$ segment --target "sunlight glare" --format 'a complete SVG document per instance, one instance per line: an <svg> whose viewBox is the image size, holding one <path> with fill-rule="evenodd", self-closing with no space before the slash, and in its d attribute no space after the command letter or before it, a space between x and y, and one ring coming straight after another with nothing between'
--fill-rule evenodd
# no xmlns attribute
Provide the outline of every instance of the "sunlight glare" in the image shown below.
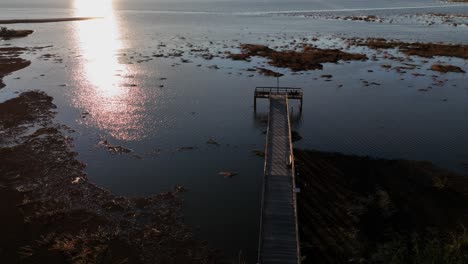
<svg viewBox="0 0 468 264"><path fill-rule="evenodd" d="M81 17L107 17L113 14L113 11L112 0L75 0L74 5L75 11L75 15Z"/></svg>
<svg viewBox="0 0 468 264"><path fill-rule="evenodd" d="M127 140L133 140L139 137L140 126L138 113L141 112L141 104L137 102L141 96L137 96L140 91L138 87L129 88L127 83L130 70L128 65L119 63L118 57L123 48L120 31L117 19L113 11L111 0L75 0L75 16L101 16L105 14L105 18L75 23L75 39L81 55L81 68L76 71L75 78L79 85L75 99L79 107L92 114L92 118L88 122L106 131L116 139Z"/></svg>

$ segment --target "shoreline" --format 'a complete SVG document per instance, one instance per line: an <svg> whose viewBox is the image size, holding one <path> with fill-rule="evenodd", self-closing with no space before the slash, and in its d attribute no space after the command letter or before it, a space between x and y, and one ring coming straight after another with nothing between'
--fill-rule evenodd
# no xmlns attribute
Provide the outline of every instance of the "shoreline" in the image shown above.
<svg viewBox="0 0 468 264"><path fill-rule="evenodd" d="M68 18L58 18L38 19L18 19L0 20L0 25L3 24L22 24L41 23L50 23L59 22L78 21L93 20L97 19L101 19L104 17L72 17Z"/></svg>
<svg viewBox="0 0 468 264"><path fill-rule="evenodd" d="M183 200L180 193L184 192L184 188L176 185L173 191L140 197L117 196L89 181L84 171L85 165L77 160L77 154L73 150L73 138L65 135L75 132L71 129L53 121L57 112L52 98L43 92L29 91L0 104L0 130L3 134L0 144L0 213L5 216L0 219L0 258L8 263L27 262L68 263L74 261L86 263L219 263L219 253L194 237L192 229L183 222L182 208Z"/></svg>

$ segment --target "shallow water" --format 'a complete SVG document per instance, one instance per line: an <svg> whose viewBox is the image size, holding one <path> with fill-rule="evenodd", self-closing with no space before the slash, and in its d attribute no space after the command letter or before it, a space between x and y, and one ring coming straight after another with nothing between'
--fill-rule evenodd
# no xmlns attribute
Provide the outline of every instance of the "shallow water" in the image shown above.
<svg viewBox="0 0 468 264"><path fill-rule="evenodd" d="M187 188L185 213L187 222L195 227L198 236L234 257L241 251L253 261L256 254L261 179L263 171L263 159L255 156L251 150L263 150L265 125L253 112L253 87L277 85L275 79L245 72L246 68L264 64L263 60L236 62L218 58L208 61L190 54L190 46L208 48L212 52L234 49L241 43L266 43L270 45L282 45L295 39L317 37L319 46L339 47L343 44L339 37L383 37L411 41L468 43L468 27L455 27L444 24L429 26L409 20L393 24L356 22L314 18L283 11L326 10L317 13L348 14L378 14L384 16L430 12L467 13L468 6L435 7L449 4L430 0L389 2L385 1L283 1L164 2L117 2L113 5L91 6L82 3L45 1L40 3L0 2L0 19L99 15L96 10L107 16L102 20L44 24L16 25L10 27L34 29L35 33L28 38L8 41L14 46L54 46L25 56L33 61L31 66L4 79L8 86L0 91L0 101L14 96L16 91L39 89L54 97L58 108L57 121L74 129L75 149L79 154L79 159L87 164L86 171L93 182L120 195L147 195L170 190L178 184ZM463 172L459 162L468 161L468 125L466 121L468 96L467 75L457 73L440 74L426 71L431 62L441 61L458 65L467 70L467 60L451 58L434 58L425 63L415 57L416 62L425 65L419 71L428 75L420 78L380 68L381 64L394 62L386 60L332 64L326 64L324 70L295 75L284 69L274 69L287 74L280 79L282 85L303 87L305 91L304 112L294 127L305 138L295 143L296 147L388 158L399 158L431 161L442 167ZM132 149L132 154L112 155L96 144L102 140ZM182 57L193 63L182 63L180 58L154 58L155 54L174 52L170 49L186 51ZM442 87L434 86L431 73L447 80ZM64 62L38 58L47 53L58 55ZM225 170L238 172L237 176L227 179L217 173ZM319 77L324 74L333 74L332 82L326 82ZM362 79L381 84L365 87ZM266 113L266 102L262 102L258 112ZM417 90L432 85L433 89L426 93ZM361 10L370 8L393 8L377 11ZM220 145L207 144L208 139L215 139ZM421 7L417 9L395 9L395 7ZM210 69L210 65L217 65L220 69Z"/></svg>

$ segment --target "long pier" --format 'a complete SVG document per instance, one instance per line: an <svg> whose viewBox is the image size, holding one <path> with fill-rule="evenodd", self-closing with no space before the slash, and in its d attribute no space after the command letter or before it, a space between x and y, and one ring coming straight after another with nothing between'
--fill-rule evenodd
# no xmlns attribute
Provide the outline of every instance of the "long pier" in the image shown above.
<svg viewBox="0 0 468 264"><path fill-rule="evenodd" d="M264 177L263 186L259 241L258 260L258 264L274 264L278 263L287 264L300 264L301 260L298 229L297 216L296 194L298 191L295 184L295 173L288 99L297 99L301 101L301 112L302 108L303 93L302 89L297 88L263 87L258 87L255 91L255 110L257 98L268 98L270 103L266 141Z"/></svg>

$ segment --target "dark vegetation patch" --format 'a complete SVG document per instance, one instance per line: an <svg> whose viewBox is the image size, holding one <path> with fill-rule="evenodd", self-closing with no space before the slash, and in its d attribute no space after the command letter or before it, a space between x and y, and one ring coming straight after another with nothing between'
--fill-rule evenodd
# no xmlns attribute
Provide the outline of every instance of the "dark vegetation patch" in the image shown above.
<svg viewBox="0 0 468 264"><path fill-rule="evenodd" d="M0 50L0 89L6 86L5 85L2 80L6 76L16 71L20 70L29 66L32 63L19 57L26 49L17 47L1 47Z"/></svg>
<svg viewBox="0 0 468 264"><path fill-rule="evenodd" d="M456 44L447 44L425 43L410 43L395 41L388 41L384 39L380 38L370 38L368 39L351 39L349 44L360 46L366 46L373 49L391 49L398 48L399 51L409 56L414 55L430 58L434 56L459 57L460 58L468 59L468 45Z"/></svg>
<svg viewBox="0 0 468 264"><path fill-rule="evenodd" d="M304 263L464 263L468 263L468 233L464 228L468 223L468 176L455 174L435 167L430 163L404 160L388 160L313 151L295 150L298 186L302 189L298 197L300 230L302 253L305 258Z"/></svg>
<svg viewBox="0 0 468 264"><path fill-rule="evenodd" d="M31 30L17 30L9 29L5 27L0 27L0 39L9 40L7 39L16 38L20 38L25 37L33 33L35 31Z"/></svg>
<svg viewBox="0 0 468 264"><path fill-rule="evenodd" d="M246 44L242 44L241 49L242 53L238 54L228 54L228 58L235 60L249 60L250 58L255 56L262 57L269 59L269 64L276 67L284 68L288 68L294 71L315 70L319 70L323 68L322 63L336 63L341 60L345 61L358 60L367 60L367 56L363 54L348 53L335 49L321 49L307 45L303 45L302 51L288 50L280 51L274 50L264 45Z"/></svg>
<svg viewBox="0 0 468 264"><path fill-rule="evenodd" d="M40 92L26 92L16 98L0 104L0 127L14 129L26 125L40 124L35 132L27 136L20 137L14 146L0 145L0 255L1 263L194 263L214 263L218 254L193 238L190 228L183 224L181 212L182 200L179 194L184 188L177 188L173 191L148 197L132 198L117 196L90 183L83 171L85 166L76 159L77 154L71 151L72 140L62 134L61 130L51 124L53 116L53 106L51 98Z"/></svg>
<svg viewBox="0 0 468 264"><path fill-rule="evenodd" d="M446 73L449 72L461 73L465 73L465 71L459 67L457 66L449 65L433 64L430 69L430 70L435 71Z"/></svg>
<svg viewBox="0 0 468 264"><path fill-rule="evenodd" d="M50 123L50 118L54 115L53 111L56 107L52 102L52 97L46 95L45 93L36 91L30 91L21 94L19 97L12 99L0 104L0 144L3 144L10 140L13 140L28 128L37 125L42 125L44 126Z"/></svg>
<svg viewBox="0 0 468 264"><path fill-rule="evenodd" d="M0 104L0 127L2 130L7 129L25 124L32 124L40 122L48 122L53 113L52 109L56 108L52 102L53 98L42 92L36 91L28 91L17 97Z"/></svg>

